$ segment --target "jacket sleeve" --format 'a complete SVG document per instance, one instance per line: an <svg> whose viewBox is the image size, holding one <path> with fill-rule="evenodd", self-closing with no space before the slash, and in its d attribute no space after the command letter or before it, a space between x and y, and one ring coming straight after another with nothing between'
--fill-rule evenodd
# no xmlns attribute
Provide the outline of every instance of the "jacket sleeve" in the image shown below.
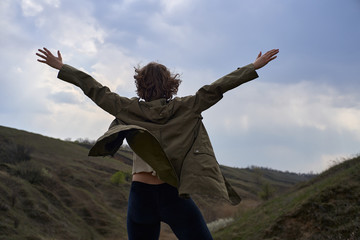
<svg viewBox="0 0 360 240"><path fill-rule="evenodd" d="M112 115L116 116L119 111L121 106L125 104L129 103L130 99L123 97L121 97L117 94L113 92L107 87L102 85L89 75L75 68L65 64L60 70L58 74L58 78L67 82L75 85L82 89L85 95L86 95L101 108Z"/></svg>
<svg viewBox="0 0 360 240"><path fill-rule="evenodd" d="M195 95L193 105L194 103L193 109L195 112L200 113L205 110L209 108L222 99L224 93L228 91L237 87L242 84L252 80L258 77L253 64L249 64L234 71L220 78L211 84L210 85L206 85L199 89Z"/></svg>

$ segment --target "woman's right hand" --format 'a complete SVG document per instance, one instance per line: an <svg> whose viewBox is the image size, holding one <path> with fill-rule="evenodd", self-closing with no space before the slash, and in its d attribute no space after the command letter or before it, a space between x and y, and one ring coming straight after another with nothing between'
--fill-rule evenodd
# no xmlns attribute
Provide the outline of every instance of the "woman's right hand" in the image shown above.
<svg viewBox="0 0 360 240"><path fill-rule="evenodd" d="M60 51L57 52L57 57L52 54L47 48L42 48L44 49L38 49L39 52L35 54L38 56L43 59L38 59L39 62L44 63L56 69L60 70L64 64L63 65L62 58Z"/></svg>

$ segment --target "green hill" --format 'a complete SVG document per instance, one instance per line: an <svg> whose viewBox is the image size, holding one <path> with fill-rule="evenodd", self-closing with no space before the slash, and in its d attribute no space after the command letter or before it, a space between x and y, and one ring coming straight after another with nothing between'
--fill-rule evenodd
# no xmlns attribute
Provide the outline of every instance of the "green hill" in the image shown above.
<svg viewBox="0 0 360 240"><path fill-rule="evenodd" d="M101 240L126 239L126 212L129 189L131 181L131 160L132 152L128 149L122 149L113 157L97 158L87 157L89 145L83 143L64 141L28 132L0 126L0 240L47 240L88 239ZM309 179L312 175L302 175L255 167L244 169L233 168L221 166L223 172L243 198L242 203L234 208L225 203L220 203L210 196L206 197L193 196L208 223L217 219L233 217L249 208L257 207L266 198L270 199L286 191L299 182ZM175 239L168 227L164 226L160 239Z"/></svg>
<svg viewBox="0 0 360 240"><path fill-rule="evenodd" d="M0 127L0 134L0 192L0 239L8 240L15 239L23 240L50 239L106 239L114 239L118 236L124 237L126 232L125 215L129 185L127 181L119 185L111 184L110 177L118 171L130 173L131 167L117 160L109 158L92 158L87 156L87 149L74 143L46 137L40 135L3 127Z"/></svg>
<svg viewBox="0 0 360 240"><path fill-rule="evenodd" d="M269 193L268 198L282 193L297 183L306 181L316 176L312 174L298 174L294 173L286 172L265 168L253 166L249 168L233 168L224 166L220 166L224 175L231 183L237 190L240 194L246 198L254 199L255 200L259 200L259 194L264 191L264 187L269 186L272 193ZM262 197L266 199L266 196Z"/></svg>
<svg viewBox="0 0 360 240"><path fill-rule="evenodd" d="M309 239L320 240L324 239L339 240L356 240L360 239L360 157L356 157L333 167L307 182L300 184L293 188L289 192L265 202L257 207L244 212L229 226L215 233L215 239L244 239L248 240L269 239L275 240L286 239Z"/></svg>

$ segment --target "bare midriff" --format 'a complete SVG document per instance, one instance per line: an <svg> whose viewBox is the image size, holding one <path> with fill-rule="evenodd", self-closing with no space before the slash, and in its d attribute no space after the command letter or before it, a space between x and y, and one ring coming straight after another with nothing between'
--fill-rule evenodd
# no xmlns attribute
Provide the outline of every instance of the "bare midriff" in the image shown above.
<svg viewBox="0 0 360 240"><path fill-rule="evenodd" d="M157 176L153 176L151 173L147 172L141 172L139 173L134 173L132 177L132 180L135 181L149 184L153 184L155 185L164 183L164 181L160 180Z"/></svg>

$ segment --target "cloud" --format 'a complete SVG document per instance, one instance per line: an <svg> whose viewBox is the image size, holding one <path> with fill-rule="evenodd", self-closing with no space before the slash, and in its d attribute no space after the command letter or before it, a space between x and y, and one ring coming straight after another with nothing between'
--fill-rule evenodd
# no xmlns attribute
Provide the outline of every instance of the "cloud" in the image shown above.
<svg viewBox="0 0 360 240"><path fill-rule="evenodd" d="M308 82L305 81L294 84L287 84L256 82L249 83L246 87L241 86L237 89L226 94L224 99L231 98L225 103L228 105L227 109L238 109L238 111L232 111L224 115L222 119L224 129L230 133L234 133L234 129L242 131L248 129L271 126L275 126L293 128L311 128L322 131L328 130L345 131L350 131L360 138L360 111L359 96L338 91L333 86Z"/></svg>
<svg viewBox="0 0 360 240"><path fill-rule="evenodd" d="M15 66L8 72L9 76L6 76L7 83L2 82L2 87L1 91L6 94L1 95L0 115L1 125L18 128L50 136L64 139L68 137L75 139L81 137L95 139L101 135L107 128L113 118L111 115L100 109L84 95L80 89L56 78L57 71L35 61L35 51L32 50L23 55L24 61Z"/></svg>
<svg viewBox="0 0 360 240"><path fill-rule="evenodd" d="M100 46L99 53L97 56L96 61L91 67L91 75L100 82L104 85L108 86L112 91L118 91L119 94L131 97L134 95L135 89L134 81L133 77L134 73L134 69L141 61L141 60L131 56L125 50L118 46L111 44L105 44Z"/></svg>
<svg viewBox="0 0 360 240"><path fill-rule="evenodd" d="M102 135L107 129L114 117L105 112L88 99L85 99L81 102L56 102L52 101L47 103L48 108L52 110L45 114L39 114L31 116L31 125L35 132L46 134L48 136L55 136L64 139L69 137L73 139L79 138L79 137L92 139L96 139Z"/></svg>
<svg viewBox="0 0 360 240"><path fill-rule="evenodd" d="M43 6L37 2L30 0L22 0L21 3L21 7L24 15L27 16L35 16L41 12L43 11Z"/></svg>
<svg viewBox="0 0 360 240"><path fill-rule="evenodd" d="M223 74L254 60L258 51L274 47L280 47L279 58L268 67L261 70L261 78L225 94L224 99L203 114L217 154L221 163L234 166L256 164L280 169L306 171L325 168L325 162L333 156L356 153L360 140L360 111L358 91L359 61L356 45L360 35L359 29L350 26L360 18L354 1L345 4L334 1L327 3L328 9L323 12L323 2L314 3L309 0L300 2L291 1L284 4L273 3L263 0L258 4L251 1L230 1L224 2L197 0L152 1L132 0L117 1L59 0L1 0L0 4L1 50L1 63L0 114L1 124L63 138L97 137L105 131L112 118L85 97L80 89L56 79L57 71L36 62L35 49L44 46L54 51L61 49L65 62L89 73L102 83L123 96L131 97L135 95L133 66L145 64L149 61L159 61L181 75L183 81L178 96L192 94L203 85L212 82ZM273 14L270 18L266 15L269 11ZM308 18L303 18L306 11Z"/></svg>
<svg viewBox="0 0 360 240"><path fill-rule="evenodd" d="M176 15L185 15L186 11L190 8L192 8L195 4L196 6L196 1L192 0L172 0L174 1L161 0L161 4L163 8L163 10L162 10L164 14L173 16Z"/></svg>
<svg viewBox="0 0 360 240"><path fill-rule="evenodd" d="M340 109L333 109L334 114L333 125L337 126L337 130L341 132L343 131L347 131L351 132L355 135L356 135L358 140L360 140L360 109L358 108L344 108Z"/></svg>
<svg viewBox="0 0 360 240"><path fill-rule="evenodd" d="M339 91L333 86L304 81L296 84L267 83L256 80L225 94L224 99L208 111L203 114L210 136L218 136L213 138L215 149L219 149L218 154L223 164L233 166L239 163L247 165L264 165L282 170L295 169L302 172L313 171L319 172L325 169L329 156L345 156L357 153L360 142L360 100L358 95ZM241 159L240 163L237 156L234 152L238 152Z"/></svg>
<svg viewBox="0 0 360 240"><path fill-rule="evenodd" d="M76 97L72 92L57 92L48 95L48 99L54 100L53 101L57 104L65 103L68 104L78 104L80 103Z"/></svg>
<svg viewBox="0 0 360 240"><path fill-rule="evenodd" d="M80 53L88 55L92 55L96 53L98 48L98 45L104 43L106 36L105 31L94 17L92 13L93 4L85 1L77 1L75 2L66 0L62 2L58 0L41 0L37 1L31 0L21 0L21 6L23 15L28 18L27 21L30 28L36 28L36 31L31 31L33 35L42 35L42 41L46 42L51 41L54 45L67 47ZM82 4L81 10L76 10L76 6L80 5ZM74 8L66 8L69 3ZM82 7L86 4L86 8ZM32 30L31 29L27 29L26 31Z"/></svg>
<svg viewBox="0 0 360 240"><path fill-rule="evenodd" d="M98 45L103 44L106 36L105 32L98 24L93 18L89 17L79 18L78 16L66 15L61 17L58 21L62 21L57 23L57 29L51 32L51 34L54 39L57 39L60 44L78 51L79 53L91 55L92 54L96 54L98 49Z"/></svg>
<svg viewBox="0 0 360 240"><path fill-rule="evenodd" d="M0 1L0 14L1 16L0 21L0 25L2 32L3 33L0 35L0 39L2 46L4 50L6 45L7 48L8 46L13 44L13 42L19 43L18 39L22 39L24 38L24 34L22 30L22 26L16 21L17 15L17 11L16 6L13 1L9 0L3 0L5 1ZM6 52L2 50L2 54L6 54Z"/></svg>
<svg viewBox="0 0 360 240"><path fill-rule="evenodd" d="M4 73L1 80L2 85L0 98L4 104L0 105L2 124L29 130L51 136L76 138L81 137L88 137L94 139L101 135L113 118L100 109L85 96L80 89L56 78L57 71L36 61L34 44L35 40L25 37L27 32L36 32L42 40L37 43L43 44L55 53L57 47L62 50L64 61L92 74L100 81L115 91L119 89L126 95L130 90L129 84L133 85L133 68L139 61L127 55L121 47L104 42L106 38L106 28L101 27L97 20L91 15L91 10L77 11L73 9L65 10L66 2L46 0L42 1L21 1L22 13L25 17L27 25L20 21L16 11L16 2L6 1L1 1L1 12L4 12L4 18L0 19L1 26L5 26L1 41L8 44L2 53L0 70ZM9 28L9 21L14 23ZM15 44L18 40L22 44Z"/></svg>
<svg viewBox="0 0 360 240"><path fill-rule="evenodd" d="M39 14L44 11L44 4L46 8L47 7L49 6L57 8L60 7L60 0L21 0L21 8L24 16L27 17L33 17Z"/></svg>

